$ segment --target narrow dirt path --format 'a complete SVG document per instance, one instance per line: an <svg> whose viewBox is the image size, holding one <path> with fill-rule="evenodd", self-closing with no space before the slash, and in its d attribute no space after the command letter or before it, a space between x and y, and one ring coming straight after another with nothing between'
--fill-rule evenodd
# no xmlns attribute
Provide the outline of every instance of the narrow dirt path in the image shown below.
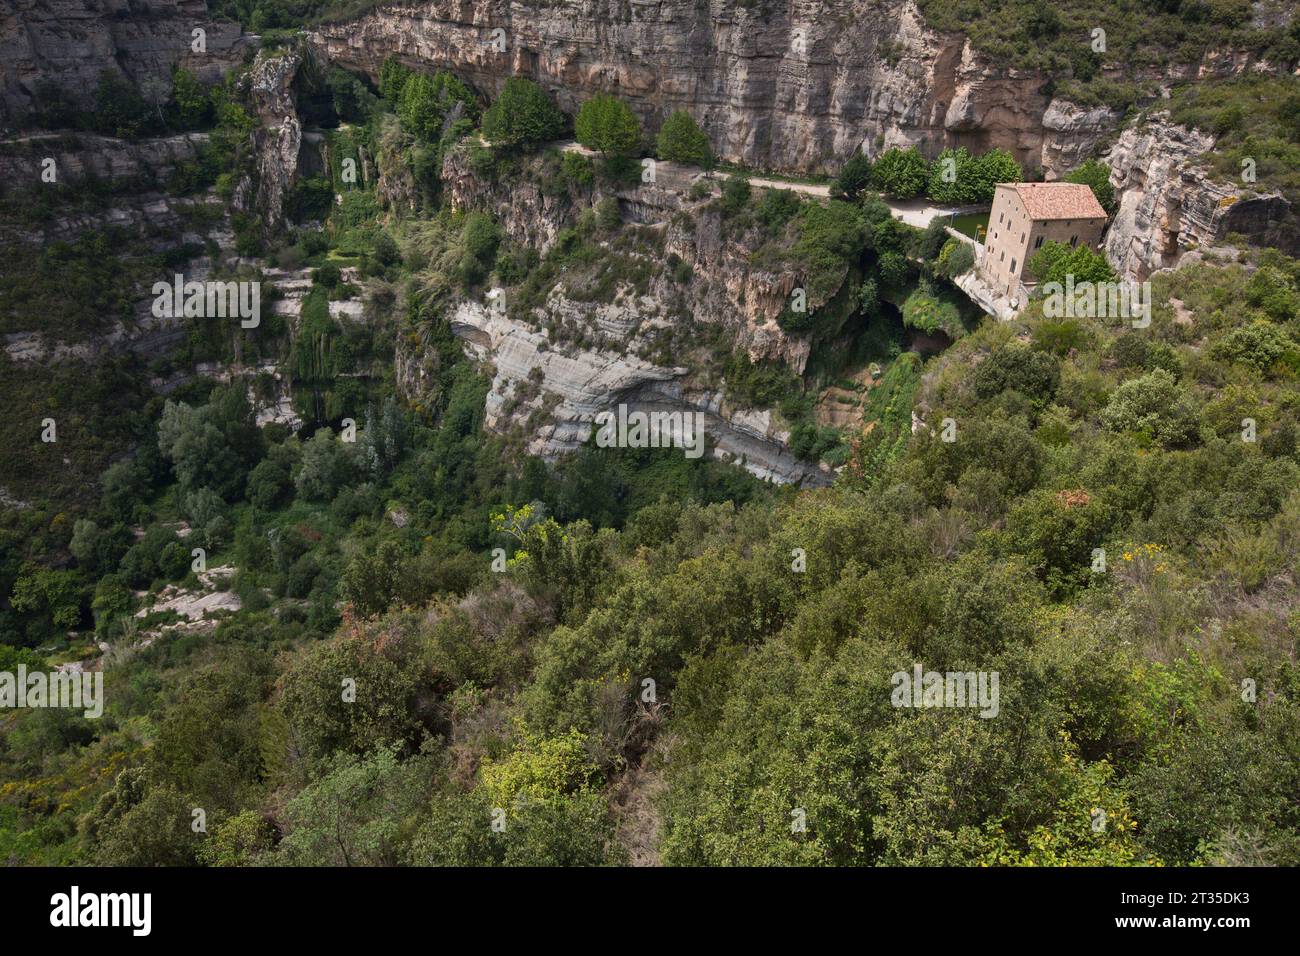
<svg viewBox="0 0 1300 956"><path fill-rule="evenodd" d="M961 207L936 206L923 199L911 200L894 200L881 195L880 199L890 208L893 217L917 228L923 228L936 216L960 215L973 210ZM815 198L829 198L830 190L827 184L802 183L759 177L749 177L752 186L773 189L784 189ZM575 152L588 157L596 157L599 153L570 140L551 144L564 152ZM717 178L730 178L739 174L717 169L714 174Z"/></svg>

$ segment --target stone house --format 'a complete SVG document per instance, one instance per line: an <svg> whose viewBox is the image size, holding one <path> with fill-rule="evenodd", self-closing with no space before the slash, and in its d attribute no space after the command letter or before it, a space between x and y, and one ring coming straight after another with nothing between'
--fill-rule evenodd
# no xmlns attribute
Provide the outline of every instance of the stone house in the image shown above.
<svg viewBox="0 0 1300 956"><path fill-rule="evenodd" d="M1107 217L1089 186L1053 181L1049 183L1009 183L997 185L979 265L979 273L995 293L1022 305L1037 279L1026 273L1026 262L1049 240L1075 247L1081 243L1093 249L1098 249Z"/></svg>

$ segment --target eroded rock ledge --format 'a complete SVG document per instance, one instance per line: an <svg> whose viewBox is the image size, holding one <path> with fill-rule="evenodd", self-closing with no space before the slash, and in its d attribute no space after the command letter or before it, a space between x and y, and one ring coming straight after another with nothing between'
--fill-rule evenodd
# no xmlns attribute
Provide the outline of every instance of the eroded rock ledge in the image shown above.
<svg viewBox="0 0 1300 956"><path fill-rule="evenodd" d="M493 380L486 404L485 425L497 431L524 430L530 452L551 459L576 450L588 440L596 414L624 405L631 411L699 413L714 456L740 464L755 476L780 482L817 486L829 484L833 474L794 456L786 446L789 434L775 428L770 411L731 408L718 392L689 388L684 382L688 369L660 367L623 353L568 347L552 348L545 331L531 329L478 303L460 302L450 317L451 328L466 344L468 351L492 370Z"/></svg>
<svg viewBox="0 0 1300 956"><path fill-rule="evenodd" d="M1199 162L1214 148L1213 136L1173 124L1166 113L1157 113L1124 130L1106 156L1119 205L1105 238L1105 251L1112 265L1124 276L1140 281L1159 269L1174 267L1189 251L1199 253L1236 233L1259 246L1276 246L1292 253L1300 250L1300 239L1292 205L1277 192L1257 192L1246 183L1225 182L1209 178Z"/></svg>

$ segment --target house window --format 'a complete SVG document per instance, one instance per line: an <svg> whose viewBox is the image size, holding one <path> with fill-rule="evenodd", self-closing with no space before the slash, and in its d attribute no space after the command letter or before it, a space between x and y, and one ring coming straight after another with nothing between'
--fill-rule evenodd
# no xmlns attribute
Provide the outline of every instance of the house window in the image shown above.
<svg viewBox="0 0 1300 956"><path fill-rule="evenodd" d="M1034 246L1035 249L1039 249L1042 245L1045 238L1041 235L1036 238Z"/></svg>
<svg viewBox="0 0 1300 956"><path fill-rule="evenodd" d="M1001 253L1000 257L999 262L1001 262L1005 261L1005 251L1004 249Z"/></svg>
<svg viewBox="0 0 1300 956"><path fill-rule="evenodd" d="M1022 233L1020 243L1022 245L1024 244L1026 235L1023 231Z"/></svg>
<svg viewBox="0 0 1300 956"><path fill-rule="evenodd" d="M1000 213L998 221L1000 225L1003 221L1005 215L1005 211L1001 213Z"/></svg>
<svg viewBox="0 0 1300 956"><path fill-rule="evenodd" d="M1013 258L1011 262L1010 270L1011 274L1015 275L1016 269L1016 260Z"/></svg>
<svg viewBox="0 0 1300 956"><path fill-rule="evenodd" d="M1069 244L1071 247L1075 247L1078 241L1078 237L1079 236L1075 235L1070 237Z"/></svg>

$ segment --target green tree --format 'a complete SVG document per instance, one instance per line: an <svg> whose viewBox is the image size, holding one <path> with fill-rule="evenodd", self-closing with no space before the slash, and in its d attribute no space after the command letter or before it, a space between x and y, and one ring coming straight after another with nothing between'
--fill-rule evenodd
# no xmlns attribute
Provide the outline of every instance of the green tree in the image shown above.
<svg viewBox="0 0 1300 956"><path fill-rule="evenodd" d="M930 177L930 166L915 147L905 150L895 147L884 152L875 162L872 168L872 183L879 190L892 198L901 199L915 198L924 192Z"/></svg>
<svg viewBox="0 0 1300 956"><path fill-rule="evenodd" d="M401 596L404 582L403 561L405 554L396 540L386 539L375 550L359 549L346 566L340 579L340 595L363 616L373 616L384 612Z"/></svg>
<svg viewBox="0 0 1300 956"><path fill-rule="evenodd" d="M858 309L864 316L870 317L876 315L880 302L878 286L875 280L867 278L863 281L859 287L856 298Z"/></svg>
<svg viewBox="0 0 1300 956"><path fill-rule="evenodd" d="M1023 181L1023 171L1012 155L1006 150L995 148L981 155L976 163L976 179L973 197L967 201L971 203L983 203L992 201L996 185L1003 183L1013 183Z"/></svg>
<svg viewBox="0 0 1300 956"><path fill-rule="evenodd" d="M949 217L945 215L936 215L930 220L922 234L916 240L914 252L920 259L928 261L937 259L940 253L951 240L947 232Z"/></svg>
<svg viewBox="0 0 1300 956"><path fill-rule="evenodd" d="M600 152L607 157L629 155L639 148L641 140L640 123L626 103L608 94L598 94L591 99L583 103L575 120L575 137L582 145Z"/></svg>
<svg viewBox="0 0 1300 956"><path fill-rule="evenodd" d="M99 566L105 534L94 521L87 519L77 519L74 525L72 538L69 544L69 550L80 566L93 570Z"/></svg>
<svg viewBox="0 0 1300 956"><path fill-rule="evenodd" d="M855 152L843 166L838 175L830 184L831 195L851 201L855 201L863 191L870 187L872 180L873 164L867 156L860 152Z"/></svg>
<svg viewBox="0 0 1300 956"><path fill-rule="evenodd" d="M337 439L330 428L321 428L303 446L300 468L295 478L295 484L298 496L308 501L332 501L342 487L351 479L353 472L352 456L347 446Z"/></svg>
<svg viewBox="0 0 1300 956"><path fill-rule="evenodd" d="M1110 182L1110 170L1107 165L1095 159L1090 159L1064 177L1064 181L1079 184L1085 184L1090 187L1099 203L1109 216L1115 212L1114 189Z"/></svg>
<svg viewBox="0 0 1300 956"><path fill-rule="evenodd" d="M712 165L713 156L708 136L699 127L689 113L677 109L663 124L656 140L658 159L708 168Z"/></svg>
<svg viewBox="0 0 1300 956"><path fill-rule="evenodd" d="M535 83L523 77L511 77L506 82L500 94L483 116L482 127L484 136L492 145L515 149L532 149L563 134L566 123L564 115L545 91Z"/></svg>
<svg viewBox="0 0 1300 956"><path fill-rule="evenodd" d="M95 862L105 866L194 866L203 835L191 830L193 803L171 786L153 781L143 768L122 771L113 788L102 796L83 825Z"/></svg>
<svg viewBox="0 0 1300 956"><path fill-rule="evenodd" d="M405 655L402 647L381 647L360 633L352 631L309 647L292 662L278 682L278 704L292 731L293 745L312 765L326 760L342 749L356 755L364 755L383 745L412 743L418 736L420 708L416 706L416 695L421 689L418 662Z"/></svg>
<svg viewBox="0 0 1300 956"><path fill-rule="evenodd" d="M172 75L172 98L176 104L181 122L186 128L196 128L205 126L210 120L212 115L212 102L206 90L191 72L182 68L177 68Z"/></svg>
<svg viewBox="0 0 1300 956"><path fill-rule="evenodd" d="M414 72L394 57L390 56L383 61L381 67L379 84L380 94L396 109L400 108L402 95L408 81Z"/></svg>
<svg viewBox="0 0 1300 956"><path fill-rule="evenodd" d="M994 351L976 367L973 379L974 393L981 399L990 399L1009 389L1015 390L1029 398L1045 404L1054 396L1060 381L1060 362L1051 354L1011 343Z"/></svg>
<svg viewBox="0 0 1300 956"><path fill-rule="evenodd" d="M342 753L333 757L322 776L292 799L285 810L290 830L279 846L279 855L291 866L390 866L399 863L404 852L404 836L421 805L428 769L423 760L400 762L392 748L379 748L363 758Z"/></svg>
<svg viewBox="0 0 1300 956"><path fill-rule="evenodd" d="M246 490L247 499L256 507L263 510L272 510L284 503L293 484L288 470L281 464L268 458L257 465L249 474Z"/></svg>
<svg viewBox="0 0 1300 956"><path fill-rule="evenodd" d="M95 617L97 631L105 632L118 620L129 612L133 598L131 592L121 574L111 574L103 577L96 585L91 604L92 613Z"/></svg>
<svg viewBox="0 0 1300 956"><path fill-rule="evenodd" d="M476 105L472 92L451 74L440 72L432 76L416 73L408 78L402 92L398 112L403 128L425 142L436 142L440 138L446 117L456 108L462 113L472 112Z"/></svg>
<svg viewBox="0 0 1300 956"><path fill-rule="evenodd" d="M1185 441L1192 429L1194 422L1186 397L1171 374L1164 369L1157 369L1147 374L1124 382L1114 390L1101 414L1102 421L1115 431L1132 431L1145 432L1161 444L1172 445Z"/></svg>
<svg viewBox="0 0 1300 956"><path fill-rule="evenodd" d="M1260 374L1269 374L1280 367L1284 359L1289 360L1285 364L1294 369L1300 366L1296 342L1279 326L1266 320L1257 320L1253 323L1235 329L1213 343L1211 351L1215 357L1225 361L1242 363Z"/></svg>
<svg viewBox="0 0 1300 956"><path fill-rule="evenodd" d="M101 502L104 510L119 520L127 520L132 517L135 506L147 498L150 481L149 472L135 459L124 459L110 465L100 477L102 492Z"/></svg>
<svg viewBox="0 0 1300 956"><path fill-rule="evenodd" d="M749 204L752 194L752 189L746 176L738 174L728 177L723 184L719 204L723 216L728 217L734 215L743 209Z"/></svg>
<svg viewBox="0 0 1300 956"><path fill-rule="evenodd" d="M242 492L247 471L261 456L264 438L254 422L253 412L243 385L215 388L206 405L196 408L181 402L166 401L158 427L158 447L163 457L171 462L174 473L182 489L187 492L207 486L229 501Z"/></svg>
<svg viewBox="0 0 1300 956"><path fill-rule="evenodd" d="M152 111L134 84L119 74L106 70L101 76L94 97L93 125L97 131L112 136L130 138L147 133L153 125Z"/></svg>
<svg viewBox="0 0 1300 956"><path fill-rule="evenodd" d="M930 176L926 192L927 197L935 202L947 205L959 205L972 201L969 197L976 192L977 168L976 160L964 146L954 149L946 149L941 152L930 167Z"/></svg>
<svg viewBox="0 0 1300 956"><path fill-rule="evenodd" d="M9 600L13 609L22 613L42 616L53 628L65 630L76 627L80 617L81 590L77 583L75 575L71 571L50 569L29 562L23 566L22 572L15 582Z"/></svg>

